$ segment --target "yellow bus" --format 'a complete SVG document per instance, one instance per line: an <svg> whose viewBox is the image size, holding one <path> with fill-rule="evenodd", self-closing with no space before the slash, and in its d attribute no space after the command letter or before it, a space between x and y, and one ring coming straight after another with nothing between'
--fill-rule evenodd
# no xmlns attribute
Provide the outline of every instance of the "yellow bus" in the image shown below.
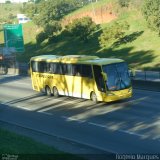
<svg viewBox="0 0 160 160"><path fill-rule="evenodd" d="M32 82L33 89L40 92L43 91L49 96L54 95L56 98L60 95L70 96L88 99L90 99L95 102L101 101L108 102L114 101L122 99L129 98L132 96L132 90L131 81L129 73L127 64L124 60L120 59L100 58L96 56L76 55L61 56L49 55L42 55L40 56L35 56L30 59L30 70Z"/></svg>

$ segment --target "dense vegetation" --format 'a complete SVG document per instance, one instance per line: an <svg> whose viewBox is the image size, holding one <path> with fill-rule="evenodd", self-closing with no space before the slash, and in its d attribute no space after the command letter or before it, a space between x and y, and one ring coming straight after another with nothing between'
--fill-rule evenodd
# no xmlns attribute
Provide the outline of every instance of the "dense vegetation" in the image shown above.
<svg viewBox="0 0 160 160"><path fill-rule="evenodd" d="M22 6L22 4L0 4L0 25L4 24L5 23L17 23L17 18L16 20L17 14Z"/></svg>
<svg viewBox="0 0 160 160"><path fill-rule="evenodd" d="M157 31L160 37L160 1L158 0L145 0L144 2L143 9L143 13L148 23L148 27L149 27L153 30Z"/></svg>
<svg viewBox="0 0 160 160"><path fill-rule="evenodd" d="M159 44L160 40L159 34L160 26L159 14L160 4L159 0L152 1L150 0L98 0L88 4L89 1L61 0L51 1L53 0L48 0L47 3L43 1L41 2L26 4L23 7L23 12L29 15L33 21L27 24L24 24L24 32L25 46L26 50L24 54L19 55L18 58L21 61L28 61L31 56L42 54L56 54L60 55L73 54L83 54L96 55L102 57L113 57L125 59L130 65L132 67L139 69L152 69L156 70L160 69L160 56L159 52L160 48ZM97 14L101 13L105 9L108 17L114 15L116 18L109 23L95 24L93 20L96 18ZM85 17L84 18L80 17L74 18L76 14L82 15L85 11L93 13L91 18ZM67 24L62 22L69 17L70 19Z"/></svg>

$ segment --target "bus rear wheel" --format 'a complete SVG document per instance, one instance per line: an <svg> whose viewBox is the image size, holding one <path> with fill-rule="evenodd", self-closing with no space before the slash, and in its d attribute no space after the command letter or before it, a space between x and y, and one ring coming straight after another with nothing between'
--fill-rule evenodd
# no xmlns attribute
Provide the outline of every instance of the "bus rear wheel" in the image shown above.
<svg viewBox="0 0 160 160"><path fill-rule="evenodd" d="M55 97L59 97L59 93L57 88L55 87L53 87L53 94Z"/></svg>
<svg viewBox="0 0 160 160"><path fill-rule="evenodd" d="M46 86L45 91L45 92L47 96L51 96L52 95L51 90L49 86Z"/></svg>
<svg viewBox="0 0 160 160"><path fill-rule="evenodd" d="M98 102L96 94L93 92L91 94L91 100L96 104Z"/></svg>

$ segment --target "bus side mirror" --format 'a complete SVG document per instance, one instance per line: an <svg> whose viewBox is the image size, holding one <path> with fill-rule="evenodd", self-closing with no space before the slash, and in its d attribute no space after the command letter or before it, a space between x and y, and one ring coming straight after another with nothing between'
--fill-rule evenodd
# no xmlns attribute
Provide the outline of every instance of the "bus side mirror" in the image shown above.
<svg viewBox="0 0 160 160"><path fill-rule="evenodd" d="M108 80L107 74L103 72L101 72L101 73L105 82L106 81Z"/></svg>

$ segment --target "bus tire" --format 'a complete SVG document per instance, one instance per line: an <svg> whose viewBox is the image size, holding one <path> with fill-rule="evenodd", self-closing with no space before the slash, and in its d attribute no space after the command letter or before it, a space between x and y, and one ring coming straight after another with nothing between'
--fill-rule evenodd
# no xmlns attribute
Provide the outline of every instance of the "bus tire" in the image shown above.
<svg viewBox="0 0 160 160"><path fill-rule="evenodd" d="M51 96L52 95L51 90L49 86L46 86L45 88L45 92L47 96Z"/></svg>
<svg viewBox="0 0 160 160"><path fill-rule="evenodd" d="M97 97L94 91L93 93L92 91L91 96L92 97L90 97L92 101L96 104L98 102Z"/></svg>
<svg viewBox="0 0 160 160"><path fill-rule="evenodd" d="M59 93L57 87L53 87L53 94L55 97L59 97Z"/></svg>

